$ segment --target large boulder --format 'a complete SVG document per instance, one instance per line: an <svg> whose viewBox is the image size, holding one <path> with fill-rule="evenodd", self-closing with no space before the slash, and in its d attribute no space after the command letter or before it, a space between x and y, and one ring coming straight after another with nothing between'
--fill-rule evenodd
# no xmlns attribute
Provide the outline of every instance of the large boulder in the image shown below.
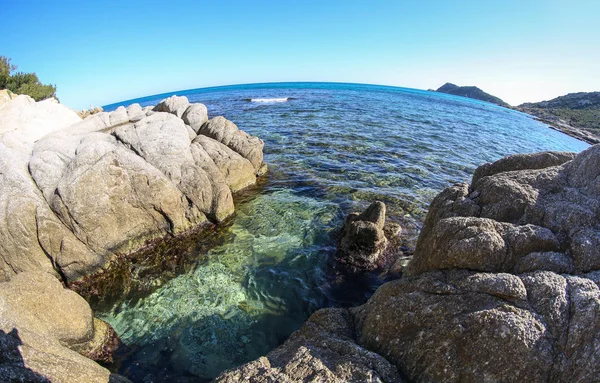
<svg viewBox="0 0 600 383"><path fill-rule="evenodd" d="M600 269L599 243L600 233L600 185L597 177L600 173L600 146L593 146L572 159L573 155L553 152L524 156L509 157L481 167L475 172L472 185L459 184L449 188L436 197L432 203L416 247L415 257L407 269L408 274L416 275L429 270L455 268L460 268L484 271L514 273L539 270L547 270L562 273L581 273Z"/></svg>
<svg viewBox="0 0 600 383"><path fill-rule="evenodd" d="M34 142L50 132L65 128L82 120L74 112L53 100L47 100L37 103L27 96L18 96L0 107L0 176L0 281L6 280L16 273L28 270L41 270L58 276L57 268L70 277L79 275L81 264L99 265L101 261L100 257L90 251L62 223L52 211L30 174L28 167ZM48 258L48 254L52 254L54 263Z"/></svg>
<svg viewBox="0 0 600 383"><path fill-rule="evenodd" d="M54 111L47 118L59 113L62 125L51 121L44 137L33 135L34 127L25 126L25 136L19 130L20 119L0 132L0 163L5 170L0 176L0 282L22 271L40 270L61 277L68 283L104 269L116 255L134 252L150 241L179 235L207 224L221 222L234 213L232 194L256 182L256 169L246 157L249 153L262 157L262 141L239 131L235 135L261 144L249 152L244 145L226 145L207 136L199 135L181 118L187 110L186 121L198 124L206 122L203 105L189 103L185 97L174 97L164 100L153 108L143 108L136 104L110 112L100 112L82 120L72 111L65 112L59 104L49 103L43 107L18 97L1 108L11 111L10 116L16 115L19 107L27 111L22 114L28 116L39 109Z"/></svg>
<svg viewBox="0 0 600 383"><path fill-rule="evenodd" d="M412 382L476 382L480 381L541 382L595 381L600 372L600 250L599 243L600 189L598 182L600 171L600 146L592 147L576 156L562 153L543 153L510 157L481 167L476 171L472 185L458 184L443 191L433 201L418 241L414 257L402 279L383 285L365 305L352 310L356 320L359 344L386 357Z"/></svg>
<svg viewBox="0 0 600 383"><path fill-rule="evenodd" d="M599 371L600 353L597 346L600 341L600 293L597 285L587 278L561 275L547 271L516 275L504 273L481 273L463 270L430 271L417 277L405 278L383 285L365 305L353 310L359 330L358 343L369 349L387 357L409 380L417 382L478 382L483 380L509 382L547 382L592 381Z"/></svg>
<svg viewBox="0 0 600 383"><path fill-rule="evenodd" d="M23 272L13 277L10 282L0 283L0 375L3 381L54 382L74 382L79 381L105 383L111 381L127 381L114 375L85 356L105 354L104 348L110 343L108 327L105 323L93 318L91 309L85 300L72 291L65 289L57 279L47 273L37 273Z"/></svg>
<svg viewBox="0 0 600 383"><path fill-rule="evenodd" d="M53 98L37 102L27 95L17 95L12 94L0 104L0 141L8 147L24 153L29 154L34 142L45 135L57 130L61 129L81 121L77 113L63 105Z"/></svg>

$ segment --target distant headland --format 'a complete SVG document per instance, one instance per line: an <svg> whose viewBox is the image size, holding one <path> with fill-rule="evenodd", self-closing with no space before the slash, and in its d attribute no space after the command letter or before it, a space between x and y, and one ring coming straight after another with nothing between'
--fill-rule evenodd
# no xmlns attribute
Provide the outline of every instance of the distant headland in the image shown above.
<svg viewBox="0 0 600 383"><path fill-rule="evenodd" d="M577 93L572 93L549 100L536 103L524 103L514 108L517 110L535 116L541 121L550 125L554 128L591 144L595 144L600 143L600 92L579 92Z"/></svg>
<svg viewBox="0 0 600 383"><path fill-rule="evenodd" d="M509 108L511 106L499 98L491 95L485 92L479 88L475 86L458 86L454 84L450 83L446 83L439 88L435 91L437 92L455 95L475 99L492 103L501 106Z"/></svg>
<svg viewBox="0 0 600 383"><path fill-rule="evenodd" d="M525 103L513 107L499 98L489 94L474 86L460 86L450 83L446 83L434 91L484 101L532 115L535 119L550 125L554 129L591 144L600 143L600 92L584 92L572 93L549 100L535 103Z"/></svg>

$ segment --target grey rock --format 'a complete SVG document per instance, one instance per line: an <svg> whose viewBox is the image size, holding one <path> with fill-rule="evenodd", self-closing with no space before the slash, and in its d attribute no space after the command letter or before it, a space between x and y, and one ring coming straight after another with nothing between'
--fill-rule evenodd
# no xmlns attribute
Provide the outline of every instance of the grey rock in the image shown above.
<svg viewBox="0 0 600 383"><path fill-rule="evenodd" d="M516 262L514 270L518 274L540 270L545 270L552 271L556 273L573 273L574 268L572 259L566 253L548 251L550 252L533 252L524 256Z"/></svg>
<svg viewBox="0 0 600 383"><path fill-rule="evenodd" d="M374 223L377 228L383 229L385 223L386 211L386 206L383 202L379 201L375 201L363 212L356 218L357 221L361 221L370 222Z"/></svg>
<svg viewBox="0 0 600 383"><path fill-rule="evenodd" d="M110 127L111 126L116 126L120 125L124 123L128 123L129 119L128 112L124 106L120 106L114 111L109 114Z"/></svg>
<svg viewBox="0 0 600 383"><path fill-rule="evenodd" d="M79 381L94 382L108 382L111 374L108 370L73 350L77 348L86 347L91 350L103 346L98 338L93 345L96 329L92 312L85 300L72 291L63 288L57 279L47 274L23 272L13 277L10 282L0 283L0 359L0 372L3 378L10 375L16 381L27 379L34 381L71 382Z"/></svg>
<svg viewBox="0 0 600 383"><path fill-rule="evenodd" d="M142 111L148 116L149 116L155 113L154 110L154 106L147 106L142 109Z"/></svg>
<svg viewBox="0 0 600 383"><path fill-rule="evenodd" d="M250 161L256 172L260 174L265 171L260 168L264 166L263 161L263 149L264 145L263 141L256 137L251 136L244 132L239 130L237 126L232 122L220 116L211 119L200 128L197 133L214 139L225 145L245 158Z"/></svg>
<svg viewBox="0 0 600 383"><path fill-rule="evenodd" d="M217 168L224 176L226 182L232 192L236 192L256 183L256 179L255 170L250 162L239 154L221 143L215 140L200 134L193 142L200 145L213 161Z"/></svg>
<svg viewBox="0 0 600 383"><path fill-rule="evenodd" d="M183 96L177 96L175 95L170 97L159 102L153 110L157 112L165 112L173 114L180 118L182 117L184 113L190 105L187 97Z"/></svg>
<svg viewBox="0 0 600 383"><path fill-rule="evenodd" d="M595 346L600 338L599 326L600 304L598 286L588 279L560 275L546 271L523 275L476 273L468 271L453 270L443 272L435 271L389 283L381 287L366 305L352 310L356 317L359 343L367 348L387 357L411 381L475 382L484 379L509 382L592 381L598 373L600 352Z"/></svg>
<svg viewBox="0 0 600 383"><path fill-rule="evenodd" d="M186 98L169 98L156 108L170 111L166 113L143 109L137 104L111 112L97 113L66 128L57 130L31 144L31 152L14 149L0 143L0 161L4 170L0 176L0 206L5 207L0 212L0 280L7 280L18 272L39 270L59 276L69 282L102 270L116 254L136 251L150 240L181 234L207 222L207 217L214 222L221 222L234 212L232 193L256 183L255 170L250 162L220 143L207 137L196 142L196 133L177 116L182 107L189 108ZM206 109L192 106L190 112Z"/></svg>
<svg viewBox="0 0 600 383"><path fill-rule="evenodd" d="M509 156L492 163L485 164L477 168L473 176L471 184L474 185L483 177L490 176L503 172L510 171L515 171L531 169L543 169L549 167L561 165L571 160L575 157L575 153L567 152L550 152L543 152L527 154L520 154Z"/></svg>
<svg viewBox="0 0 600 383"><path fill-rule="evenodd" d="M220 221L233 212L231 192L227 187L228 184L217 166L206 160L209 156L198 153L203 148L192 144L187 129L182 120L170 114L158 112L142 120L135 124L121 127L115 130L114 135L122 142L169 178L179 189L200 211L211 217L218 217ZM243 187L255 182L255 178L249 181L245 180ZM227 159L221 159L224 169L227 165ZM229 176L235 186L240 186L233 182L235 174ZM230 189L235 192L240 189Z"/></svg>
<svg viewBox="0 0 600 383"><path fill-rule="evenodd" d="M203 215L188 204L185 198L177 188L164 174L109 136L104 142L95 137L82 141L77 149L77 153L59 180L49 201L51 208L66 226L84 243L95 252L105 256L115 252L130 252L140 247L145 241L171 234L181 233L204 221Z"/></svg>
<svg viewBox="0 0 600 383"><path fill-rule="evenodd" d="M354 273L373 270L379 266L379 261L386 248L388 241L385 235L384 230L386 207L383 202L378 201L374 202L361 214L353 213L349 215L342 229L338 246L338 250L335 259L336 263L347 272Z"/></svg>
<svg viewBox="0 0 600 383"><path fill-rule="evenodd" d="M193 141L197 136L197 135L192 128L188 125L186 125L186 129L188 132L188 136L190 141Z"/></svg>
<svg viewBox="0 0 600 383"><path fill-rule="evenodd" d="M497 297L498 292L492 295L486 282L472 285L469 292L455 288L455 284L470 285L468 280L478 276L455 272L433 272L420 275L417 280L405 278L382 286L365 306L353 310L358 322L359 343L381 355L385 355L409 380L418 382L435 381L451 382L456 381L480 381L484 376L493 381L541 381L547 378L547 373L552 365L552 355L538 356L539 348L546 350L551 349L551 342L545 336L541 321L519 307L506 304L505 295L521 295L500 289L501 297ZM512 282L496 281L497 286L510 286ZM512 360L519 360L518 365L513 365ZM518 335L512 339L508 334ZM501 362L509 359L511 364ZM394 318L389 321L382 318Z"/></svg>
<svg viewBox="0 0 600 383"><path fill-rule="evenodd" d="M405 277L382 286L365 305L351 310L357 323L358 343L390 360L409 380L417 382L467 382L490 381L517 382L545 382L594 381L600 371L600 292L598 288L600 263L598 219L600 194L596 182L600 164L600 147L593 147L578 155L547 153L510 157L482 167L476 171L472 188L460 183L445 190L434 199L419 237L414 257L405 270Z"/></svg>
<svg viewBox="0 0 600 383"><path fill-rule="evenodd" d="M27 167L27 159L18 155L15 151L0 144L0 166L3 170L0 176L0 281L10 279L14 274L24 271L41 271L59 276L55 267L68 279L76 279L86 272L89 267L101 267L104 261L100 256L94 253L71 232L50 209L44 197L31 177Z"/></svg>
<svg viewBox="0 0 600 383"><path fill-rule="evenodd" d="M26 95L19 95L0 105L0 142L8 147L24 154L29 155L34 142L40 138L52 132L69 126L81 121L81 118L72 110L60 104L53 98L47 99L43 101L36 102L30 97Z"/></svg>
<svg viewBox="0 0 600 383"><path fill-rule="evenodd" d="M212 193L210 199L206 196L206 201L211 200L212 204L210 208L211 213L207 213L211 218L219 222L230 216L234 211L232 192L228 185L225 176L217 166L214 161L202 145L197 142L193 142L190 147L191 154L196 165L206 173L211 184L212 188Z"/></svg>
<svg viewBox="0 0 600 383"><path fill-rule="evenodd" d="M356 344L353 317L344 309L322 309L313 314L309 320L282 345L264 357L237 368L227 371L214 380L219 383L248 382L329 382L333 383L352 382L403 382L397 369L384 358Z"/></svg>
<svg viewBox="0 0 600 383"><path fill-rule="evenodd" d="M190 126L193 131L197 134L202 126L208 121L208 112L206 107L202 104L191 104L186 110L183 115L182 118L185 123Z"/></svg>
<svg viewBox="0 0 600 383"><path fill-rule="evenodd" d="M127 122L132 122L134 123L140 120L144 117L146 116L146 114L140 105L140 104L135 103L130 105L126 108L128 120Z"/></svg>
<svg viewBox="0 0 600 383"><path fill-rule="evenodd" d="M464 184L454 186L441 193L432 203L419 239L413 261L407 268L412 275L439 268L471 267L469 259L477 259L475 270L514 272L541 270L581 273L599 269L600 229L597 218L600 214L600 183L596 177L600 172L596 169L600 164L600 146L593 146L568 161L573 156L568 153L546 153L509 157L478 169L471 190ZM459 260L451 260L446 257L452 251ZM461 228L460 235L454 236L453 230ZM484 256L487 250L497 255ZM485 225L482 220L491 220Z"/></svg>
<svg viewBox="0 0 600 383"><path fill-rule="evenodd" d="M542 262L536 261L535 257L547 259L547 252L557 252L560 248L560 244L556 236L548 229L533 225L514 225L498 222L487 218L465 217L454 217L438 220L428 236L421 236L417 244L417 254L407 268L405 273L413 275L432 270L457 268L495 272L514 272L516 268L523 270L525 264L536 263L540 268L535 270L546 269Z"/></svg>

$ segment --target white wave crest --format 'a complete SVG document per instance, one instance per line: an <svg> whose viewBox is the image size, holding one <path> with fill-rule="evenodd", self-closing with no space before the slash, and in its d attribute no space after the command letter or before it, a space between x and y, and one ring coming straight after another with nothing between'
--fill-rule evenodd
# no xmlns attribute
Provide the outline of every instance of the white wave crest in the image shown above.
<svg viewBox="0 0 600 383"><path fill-rule="evenodd" d="M287 97L283 98L251 98L250 101L253 102L266 103L270 103L287 102L289 98Z"/></svg>

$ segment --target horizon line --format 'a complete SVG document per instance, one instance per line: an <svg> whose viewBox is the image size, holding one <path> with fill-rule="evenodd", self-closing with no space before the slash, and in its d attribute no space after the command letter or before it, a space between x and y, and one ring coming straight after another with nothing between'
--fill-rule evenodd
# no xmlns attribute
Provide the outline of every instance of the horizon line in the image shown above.
<svg viewBox="0 0 600 383"><path fill-rule="evenodd" d="M171 91L133 98L112 103L101 106L103 109L106 108L124 104L133 101L157 98L161 96L169 96L176 95L180 93L190 93L199 90L206 90L242 86L262 85L285 84L327 84L350 85L376 86L409 90L428 91L427 89L412 88L394 85L383 84L365 83L326 81L270 81L268 82L244 83L220 85L185 89L176 91Z"/></svg>

